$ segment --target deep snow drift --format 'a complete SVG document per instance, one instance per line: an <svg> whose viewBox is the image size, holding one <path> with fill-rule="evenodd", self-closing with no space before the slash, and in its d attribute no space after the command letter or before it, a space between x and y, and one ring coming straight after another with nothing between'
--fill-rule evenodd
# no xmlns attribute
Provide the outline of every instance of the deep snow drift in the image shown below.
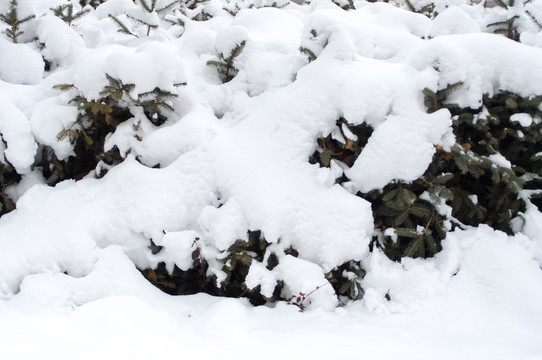
<svg viewBox="0 0 542 360"><path fill-rule="evenodd" d="M437 90L460 80L466 84L452 96L460 106L479 106L483 94L506 90L525 96L542 94L542 36L535 24L521 18L521 43L488 33L488 24L512 11L459 1L438 1L439 14L434 20L387 3L356 2L356 11L345 11L326 0L300 6L290 2L280 9L265 1L229 3L211 0L196 8L148 19L159 26L146 37L147 27L130 21L125 15L146 16L138 5L128 0L110 0L68 26L48 10L69 1L19 1L20 15L39 15L26 25L18 45L0 35L0 132L7 147L0 153L23 177L21 183L6 190L17 202L18 209L0 218L0 353L4 359L166 358L172 356L196 356L204 358L337 358L344 356L379 358L417 358L542 359L542 215L533 205L527 209L523 231L512 237L485 226L450 233L435 259L404 259L402 263L391 262L380 251L368 252L374 225L370 204L353 193L381 188L394 179L411 181L423 174L437 146L450 147L454 142L450 114L445 109L428 115L423 103L422 88ZM106 74L133 86L134 97L157 87L179 95L171 102L176 111L158 128L139 109L132 109L133 118L119 125L105 143L106 150L117 146L127 159L99 180L91 174L79 181L65 181L52 188L32 166L39 146L49 145L61 161L74 153L69 139L58 140L58 132L74 123L78 108L69 102L76 92L88 99L97 99L107 82ZM308 312L281 302L275 306L251 307L246 300L214 298L203 294L173 298L150 285L137 270L163 262L186 270L192 265L191 248L195 237L219 282L225 276L217 259L236 239L245 239L249 230L261 230L276 249L296 248L300 257L284 255L274 270L253 262L246 283L270 297L278 280L285 281L285 297L312 290ZM336 164L324 169L308 163L319 136L335 133L339 116L354 124L368 123L376 129L354 165L347 170ZM361 261L368 273L361 283L366 293L362 301L341 304L323 274L350 259ZM227 53L244 40L246 45L236 63L239 74L224 85L206 61ZM531 1L514 7L542 17L542 1ZM137 37L121 33L109 14L126 21ZM298 48L307 47L319 57L310 63ZM148 248L150 238L165 250L155 255ZM67 83L78 89L62 93L52 86ZM343 171L351 181L343 187L334 182ZM214 16L206 21L191 20L199 11ZM0 14L8 11L9 1L0 3ZM236 17L224 11L236 8ZM44 58L51 68L44 72Z"/></svg>

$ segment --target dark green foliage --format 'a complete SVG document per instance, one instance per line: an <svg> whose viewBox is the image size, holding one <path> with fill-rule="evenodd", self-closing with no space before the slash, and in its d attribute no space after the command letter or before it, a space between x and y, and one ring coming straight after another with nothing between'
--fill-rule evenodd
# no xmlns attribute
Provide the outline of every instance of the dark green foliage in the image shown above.
<svg viewBox="0 0 542 360"><path fill-rule="evenodd" d="M175 0L161 8L158 8L158 0L150 0L150 3L145 0L139 0L135 2L141 6L143 10L150 14L153 13L163 14L173 9L174 6L180 2L179 0ZM109 14L109 16L115 23L118 27L118 32L120 32L131 36L140 37L132 31L132 30L117 17ZM129 15L125 15L135 23L147 27L146 35L149 36L152 30L158 29L158 24L150 23L143 19L137 18Z"/></svg>
<svg viewBox="0 0 542 360"><path fill-rule="evenodd" d="M144 112L151 122L158 126L166 121L168 113L175 110L169 101L177 96L176 95L158 88L146 93L139 94L135 100L130 94L135 88L135 84L126 84L106 73L107 83L99 94L99 99L89 100L83 96L77 95L70 102L77 105L79 112L76 120L68 127L59 132L57 136L59 141L67 139L73 144L75 155L62 161L58 160L51 149L44 147L38 164L42 169L44 175L50 184L69 178L79 179L96 169L98 178L106 174L107 168L122 162L124 154L120 154L116 147L104 153L104 145L107 135L113 132L119 124L131 118L130 106L138 106L143 108ZM77 94L78 89L71 84L58 84L53 88L60 91L72 91ZM101 162L106 165L97 169L97 165ZM134 131L138 130L139 124L134 126ZM141 142L141 137L135 136ZM185 84L174 84L178 86Z"/></svg>
<svg viewBox="0 0 542 360"><path fill-rule="evenodd" d="M251 265L255 262L263 263L268 270L273 270L279 263L279 255L270 250L270 244L265 239L260 231L248 231L247 240L236 240L224 253L219 256L219 261L226 276L218 287L216 276L208 272L209 265L207 260L202 255L197 238L194 240L192 254L193 263L191 268L185 271L175 267L170 274L163 263L155 269L146 269L142 272L149 281L167 293L177 295L183 295L204 292L212 295L234 297L247 297L253 305L259 305L280 300L291 301L296 299L297 295L288 300L281 297L281 291L284 285L282 281L278 281L271 299L261 295L259 286L253 289L248 289L245 282ZM328 272L325 276L334 288L337 294L347 298L356 300L362 298L364 293L359 281L366 274L358 262L350 261ZM152 241L149 248L153 254L159 253L163 247L156 246ZM282 255L290 255L297 258L298 254L295 249L287 248ZM300 293L301 297L310 295ZM293 304L302 305L294 301Z"/></svg>
<svg viewBox="0 0 542 360"><path fill-rule="evenodd" d="M333 3L342 9L346 11L351 10L356 10L353 0L332 0Z"/></svg>
<svg viewBox="0 0 542 360"><path fill-rule="evenodd" d="M80 0L79 2L82 7L89 5L95 8L97 7L106 1L108 0Z"/></svg>
<svg viewBox="0 0 542 360"><path fill-rule="evenodd" d="M251 265L253 261L263 261L266 250L270 244L263 238L260 231L248 232L248 241L238 240L227 250L227 256L221 262L224 264L222 269L228 275L221 285L221 290L234 297L245 296L252 298L252 302L265 303L266 300L259 293L258 289L249 290L245 284L245 280ZM269 269L275 267L278 263L276 256L268 264Z"/></svg>
<svg viewBox="0 0 542 360"><path fill-rule="evenodd" d="M513 8L515 4L515 0L509 0L508 4L502 0L494 0L495 4L500 7L504 9L509 10L506 18L500 21L495 22L487 25L488 28L494 32L492 33L503 35L510 39L514 40L519 42L520 34L517 28L516 21L520 19L520 15L517 14L517 10ZM534 17L527 11L525 11L526 15L530 17L535 23L535 24L540 25ZM484 2L484 6L487 6L487 0ZM512 13L516 15L510 16L508 15Z"/></svg>
<svg viewBox="0 0 542 360"><path fill-rule="evenodd" d="M348 166L352 166L355 160L365 146L372 133L373 129L365 123L354 126L348 123L343 117L336 121L338 131L342 137L341 141L335 140L331 134L324 138L318 138L318 148L309 159L309 163L318 164L323 167L329 167L332 159L339 161ZM349 132L355 136L351 139L349 134L345 134L343 126L347 127ZM344 176L336 181L340 183L347 180Z"/></svg>
<svg viewBox="0 0 542 360"><path fill-rule="evenodd" d="M525 12L527 15L532 21L538 27L539 31L542 31L542 25L541 21L539 21L532 13L527 10L525 10Z"/></svg>
<svg viewBox="0 0 542 360"><path fill-rule="evenodd" d="M108 16L115 22L118 27L118 32L126 34L131 36L138 37L138 35L134 34L125 24L116 17L110 14Z"/></svg>
<svg viewBox="0 0 542 360"><path fill-rule="evenodd" d="M60 18L71 26L72 22L89 13L91 9L84 9L75 13L74 14L73 4L68 4L60 5L57 7L52 9L55 15Z"/></svg>
<svg viewBox="0 0 542 360"><path fill-rule="evenodd" d="M207 61L207 65L211 66L217 69L220 78L222 83L226 83L230 81L237 75L238 71L234 63L237 58L242 52L246 44L246 41L242 41L240 44L236 45L229 55L227 56L221 53L218 54L218 60L211 60Z"/></svg>
<svg viewBox="0 0 542 360"><path fill-rule="evenodd" d="M57 135L59 142L67 138L73 145L76 156L62 161L58 160L52 150L46 147L42 149L42 155L39 163L46 179L52 184L68 178L79 179L85 176L96 168L98 162L102 161L110 166L118 163L123 160L116 148L104 154L103 148L106 136L114 131L117 125L133 116L127 108L127 104L132 100L129 93L134 88L134 84L125 84L107 74L108 83L100 93L100 98L96 100L89 100L79 95L74 97L71 102L77 104L79 112L76 121ZM61 91L69 91L76 88L70 84L58 84L54 88ZM104 176L104 172L96 176Z"/></svg>
<svg viewBox="0 0 542 360"><path fill-rule="evenodd" d="M192 256L193 264L191 269L184 271L176 267L170 275L163 264L160 264L157 269L146 269L142 272L149 281L167 293L177 295L183 295L204 292L214 295L232 297L247 297L255 306L280 299L280 293L283 286L282 281L277 283L273 297L269 299L260 294L259 287L250 290L246 286L245 281L249 268L253 261L263 262L269 244L262 235L260 231L248 231L248 241L237 240L225 253L220 261L223 265L222 269L226 274L226 278L218 287L215 275L211 275L207 272L209 264L201 255L201 251L198 244L199 238L194 239ZM272 253L267 259L267 268L271 270L278 265L278 257Z"/></svg>
<svg viewBox="0 0 542 360"><path fill-rule="evenodd" d="M463 86L463 82L459 82L447 86L446 88L435 92L427 88L423 90L425 97L425 105L430 113L434 112L442 108L447 108L452 109L458 106L454 104L446 104L445 101L452 93L458 89Z"/></svg>
<svg viewBox="0 0 542 360"><path fill-rule="evenodd" d="M315 60L316 60L317 56L314 53L314 52L309 49L305 47L301 47L300 46L299 51L306 56L309 62L309 63Z"/></svg>
<svg viewBox="0 0 542 360"><path fill-rule="evenodd" d="M171 99L175 98L178 96L168 91L164 91L158 88L153 89L155 90L140 94L139 93L138 102L139 105L143 106L145 113L150 120L156 125L160 125L164 123L167 118L163 115L171 112L175 111L174 110L173 106L168 103Z"/></svg>
<svg viewBox="0 0 542 360"><path fill-rule="evenodd" d="M419 9L414 6L411 1L407 0L406 0L406 4L408 9L413 12L417 13L422 14L432 19L436 17L439 13L434 11L435 7L435 3L431 3L420 8Z"/></svg>
<svg viewBox="0 0 542 360"><path fill-rule="evenodd" d="M366 272L362 269L359 262L350 261L334 269L326 274L326 279L330 282L334 289L336 294L340 296L343 296L351 300L358 300L364 297L364 291L359 281L364 277Z"/></svg>
<svg viewBox="0 0 542 360"><path fill-rule="evenodd" d="M487 24L488 28L492 28L492 31L497 34L501 34L506 36L506 37L515 41L519 41L520 35L519 31L517 29L516 21L520 18L519 14L509 18L505 20L496 22L491 24Z"/></svg>
<svg viewBox="0 0 542 360"><path fill-rule="evenodd" d="M432 162L422 177L409 184L398 182L389 184L381 190L359 195L371 202L378 235L371 244L371 250L375 246L381 247L390 259L399 260L403 257L427 257L433 255L441 249L440 243L448 231L456 227L484 224L511 234L511 220L520 216L525 209L525 203L519 191L529 188L532 202L540 208L542 193L542 115L540 108L542 96L526 98L507 92L501 92L492 97L485 96L479 109L462 108L448 101L450 95L461 88L462 83L456 83L436 92L429 89L424 89L425 103L430 113L446 107L453 115L453 129L457 143L447 151L437 146ZM318 139L318 147L308 161L328 168L332 160L339 161L348 167L352 166L371 135L372 129L366 125L353 126L344 119L338 119L336 132L326 137ZM510 119L515 114L525 114L533 119L528 127ZM440 206L451 207L451 216L444 216L436 209ZM340 183L350 180L343 175L336 181ZM354 139L350 133L356 134Z"/></svg>
<svg viewBox="0 0 542 360"><path fill-rule="evenodd" d="M446 231L444 219L430 202L421 199L420 196L426 191L428 186L422 180L411 184L406 184L401 182L389 184L381 191L376 190L362 196L372 203L375 225L383 234L386 229L392 228L394 237L382 237L372 245L382 246L387 256L394 260L399 260L403 257L427 257L432 256L441 249L440 242L445 236Z"/></svg>
<svg viewBox="0 0 542 360"><path fill-rule="evenodd" d="M0 14L0 20L10 26L10 28L6 29L6 35L11 39L13 43L17 43L18 37L24 33L24 31L20 30L20 26L25 23L35 18L35 15L31 15L21 19L19 19L17 8L17 0L11 0L10 5L10 11L5 14Z"/></svg>
<svg viewBox="0 0 542 360"><path fill-rule="evenodd" d="M300 53L306 56L309 63L317 59L319 52L313 50L308 47L314 47L318 48L319 47L325 48L328 44L328 40L323 37L319 37L318 32L314 29L312 29L308 38L308 41L303 43L307 44L299 47Z"/></svg>
<svg viewBox="0 0 542 360"><path fill-rule="evenodd" d="M15 209L15 204L4 191L7 186L12 185L17 183L21 180L21 176L17 173L13 166L6 160L6 162L0 161L0 217L5 214ZM3 140L0 133L0 141L3 142Z"/></svg>
<svg viewBox="0 0 542 360"><path fill-rule="evenodd" d="M524 201L518 196L520 190L527 186L533 186L534 180L542 175L542 163L532 156L542 151L542 130L540 119L542 114L538 108L542 101L542 97L523 98L508 92L502 92L491 98L484 96L483 106L478 109L465 109L443 105L449 108L454 116L454 132L458 143L447 153L440 148L429 170L434 174L444 171L448 176L444 184L449 191L440 196L452 206L454 218L465 224L474 225L485 223L497 229L511 233L510 220L518 215L525 207ZM511 115L527 112L534 120L530 126L524 127L518 123L510 120ZM502 156L512 164L511 168L500 165L490 160L490 156ZM433 185L429 190L435 197L442 185ZM431 103L434 97L426 92L427 102Z"/></svg>

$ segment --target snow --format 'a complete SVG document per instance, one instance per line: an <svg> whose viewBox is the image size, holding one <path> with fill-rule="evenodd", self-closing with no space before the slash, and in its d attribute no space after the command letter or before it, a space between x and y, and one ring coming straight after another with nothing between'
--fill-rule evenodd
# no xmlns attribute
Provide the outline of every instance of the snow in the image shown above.
<svg viewBox="0 0 542 360"><path fill-rule="evenodd" d="M512 166L511 162L507 160L504 156L498 153L497 154L493 154L488 157L492 162L501 167L510 169L513 167Z"/></svg>
<svg viewBox="0 0 542 360"><path fill-rule="evenodd" d="M156 290L139 275L120 247L110 247L100 251L100 268L85 277L75 278L62 274L45 274L28 277L20 293L8 303L1 303L2 317L0 324L3 354L8 358L27 359L35 357L69 359L132 357L136 359L170 356L181 352L210 360L220 354L224 359L251 358L273 359L277 356L326 358L332 356L352 356L362 353L375 358L388 359L399 356L408 359L428 358L435 354L444 359L470 358L497 359L537 359L542 349L539 342L542 293L539 286L532 286L542 280L539 265L532 258L532 243L524 236L512 237L484 227L470 231L451 234L445 243L444 249L433 261L409 260L402 264L390 262L378 251L367 260L371 265L370 275L364 281L367 288L364 303L353 303L333 311L312 311L300 313L297 307L280 303L274 308L250 306L245 300L216 298L203 294L179 297L171 297ZM99 286L111 295L91 300L93 295L87 290ZM389 290L390 302L383 297Z"/></svg>
<svg viewBox="0 0 542 360"><path fill-rule="evenodd" d="M0 130L3 139L8 146L3 152L6 160L10 162L20 174L25 174L29 172L31 166L34 162L34 157L37 150L37 145L33 138L30 124L26 116L22 113L20 109L10 102L0 98L0 106L3 110L0 114Z"/></svg>
<svg viewBox="0 0 542 360"><path fill-rule="evenodd" d="M25 35L17 45L0 33L0 147L2 163L9 162L23 178L4 192L17 202L17 210L0 217L0 355L7 359L53 358L57 359L164 358L177 355L230 359L311 357L317 359L352 357L417 359L422 358L536 359L542 356L539 337L542 332L542 214L531 203L513 227L519 231L513 237L484 225L450 232L435 258L391 261L378 249L368 250L374 231L371 204L354 193L381 189L392 181L413 181L425 172L438 145L448 150L455 142L449 110L426 113L422 89L440 90L460 81L464 84L448 98L451 103L478 108L483 95L505 90L527 97L542 95L540 32L523 18L520 43L487 32L488 19L502 17L504 8L487 9L461 0L436 2L439 15L433 19L390 4L356 1L356 11L342 11L329 0L316 0L302 6L290 3L283 8L263 7L269 2L226 2L211 0L183 13L148 14L130 0L109 0L70 26L51 14L50 8L69 2L20 0L22 14L40 15L25 27ZM71 100L78 95L94 101L108 83L106 74L135 87L123 101L133 115L106 138L104 151L117 146L125 160L100 179L69 180L48 187L34 162L43 146L50 146L60 161L75 155L69 139L57 140L58 133L76 122L78 110ZM188 271L196 245L219 284L226 276L219 260L236 240L247 240L247 232L259 230L269 245L262 261L252 261L245 285L270 298L278 282L285 283L281 295L292 302L305 293L301 308L285 301L254 308L246 299L226 299L207 295L169 296L151 285L138 270L162 263ZM335 122L342 117L352 125L367 124L375 130L352 168L332 160L329 169L308 163L320 137L341 133ZM325 274L349 260L360 261L367 273L361 283L365 292L363 300L348 302L337 297ZM157 88L176 94L164 125L155 126L136 103L138 95ZM247 43L234 64L239 74L225 85L206 61L228 55L242 40ZM138 37L120 33L109 14L123 20ZM126 18L127 14L159 25L147 36L147 27ZM516 114L511 118L526 128L536 120L526 114ZM510 168L512 164L499 153L488 157L497 165ZM206 22L189 19L203 10L216 16ZM51 88L58 84L72 84L76 87L65 93ZM280 263L270 271L266 261L272 253ZM311 62L298 48L309 48L317 57ZM540 0L524 5L539 15ZM351 181L341 186L334 181L344 173ZM222 8L239 5L235 18ZM149 248L151 241L164 249L154 255ZM167 18L184 19L184 27L163 20ZM284 253L290 246L299 252L298 258ZM351 139L356 138L343 124L342 133Z"/></svg>
<svg viewBox="0 0 542 360"><path fill-rule="evenodd" d="M511 121L518 122L521 126L526 127L530 126L532 124L533 120L531 116L529 114L525 113L519 113L517 114L513 114L510 118Z"/></svg>
<svg viewBox="0 0 542 360"><path fill-rule="evenodd" d="M40 55L30 47L22 44L14 44L8 41L6 38L2 37L0 40L0 79L7 82L17 84L33 84L37 83L42 79L44 68L44 62Z"/></svg>

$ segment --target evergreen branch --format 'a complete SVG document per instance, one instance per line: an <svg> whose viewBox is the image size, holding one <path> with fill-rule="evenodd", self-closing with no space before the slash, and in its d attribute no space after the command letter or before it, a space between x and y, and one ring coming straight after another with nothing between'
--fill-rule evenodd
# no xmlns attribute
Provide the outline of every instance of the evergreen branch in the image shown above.
<svg viewBox="0 0 542 360"><path fill-rule="evenodd" d="M395 228L394 230L397 236L406 237L415 239L419 237L420 234L416 232L416 230L409 228Z"/></svg>
<svg viewBox="0 0 542 360"><path fill-rule="evenodd" d="M494 0L497 5L503 7L505 9L509 8L508 7L502 0Z"/></svg>
<svg viewBox="0 0 542 360"><path fill-rule="evenodd" d="M430 209L426 206L419 203L418 203L410 208L409 207L409 212L415 216L421 218L429 219L430 218L434 215L432 210Z"/></svg>
<svg viewBox="0 0 542 360"><path fill-rule="evenodd" d="M140 37L130 31L127 26L114 16L110 14L108 15L119 27L118 32L124 33L128 35L134 36L134 37L138 38Z"/></svg>
<svg viewBox="0 0 542 360"><path fill-rule="evenodd" d="M233 49L229 57L225 59L228 64L233 64L233 61L240 55L244 48L246 44L246 41L243 41Z"/></svg>
<svg viewBox="0 0 542 360"><path fill-rule="evenodd" d="M444 184L448 181L454 178L455 176L455 175L451 173L446 173L448 174L443 174L435 178L435 181L440 184Z"/></svg>
<svg viewBox="0 0 542 360"><path fill-rule="evenodd" d="M508 26L509 24L509 20L504 20L506 21L500 21L492 23L487 25L488 27L491 26ZM499 31L503 31L503 29L498 29L494 31L496 31L501 30Z"/></svg>
<svg viewBox="0 0 542 360"><path fill-rule="evenodd" d="M424 235L425 243L426 247L428 248L431 254L432 255L436 254L438 250L437 244L430 231L428 229L425 233L425 237Z"/></svg>
<svg viewBox="0 0 542 360"><path fill-rule="evenodd" d="M519 109L524 110L537 109L542 103L542 96L538 96L531 99L527 99L520 102L518 104Z"/></svg>
<svg viewBox="0 0 542 360"><path fill-rule="evenodd" d="M231 10L225 7L223 7L223 11L224 10L229 14L234 17L238 14L236 13L241 9L236 8L237 11Z"/></svg>
<svg viewBox="0 0 542 360"><path fill-rule="evenodd" d="M73 10L73 4L65 4L59 6L55 8L51 8L52 12L53 10L54 15L62 19L62 20L70 25L75 20L89 13L90 9L81 10L74 15Z"/></svg>
<svg viewBox="0 0 542 360"><path fill-rule="evenodd" d="M148 13L152 13L155 9L157 1L158 0L152 0L150 7L145 0L140 0L140 3L144 10L148 12Z"/></svg>
<svg viewBox="0 0 542 360"><path fill-rule="evenodd" d="M464 85L464 83L462 82L456 82L458 83L449 84L446 88L439 91L438 90L437 96L439 100L443 100L450 96L451 94Z"/></svg>
<svg viewBox="0 0 542 360"><path fill-rule="evenodd" d="M385 206L391 209L399 211L403 211L407 209L407 205L404 203L400 201L390 201L385 203Z"/></svg>
<svg viewBox="0 0 542 360"><path fill-rule="evenodd" d="M176 4L180 2L180 0L176 0L167 5L162 8L161 8L156 11L158 13L162 13L167 11L173 7Z"/></svg>
<svg viewBox="0 0 542 360"><path fill-rule="evenodd" d="M421 240L424 238L425 234L426 233L422 232L413 243L410 244L405 251L405 257L410 257L413 253L421 244ZM432 218L431 218L426 225L424 230L424 232L426 228L427 230L431 224L432 220Z"/></svg>
<svg viewBox="0 0 542 360"><path fill-rule="evenodd" d="M383 201L386 202L390 201L396 197L399 193L399 188L395 188L386 193L382 198Z"/></svg>
<svg viewBox="0 0 542 360"><path fill-rule="evenodd" d="M6 29L6 35L11 38L13 43L17 43L17 38L25 32L19 30L19 26L24 23L29 21L35 18L35 15L31 15L21 19L18 18L17 5L17 0L11 0L10 7L10 11L5 15L0 13L0 19L12 28L10 29Z"/></svg>
<svg viewBox="0 0 542 360"><path fill-rule="evenodd" d="M405 0L408 7L412 12L417 12L416 8L413 5L410 0Z"/></svg>
<svg viewBox="0 0 542 360"><path fill-rule="evenodd" d="M28 16L22 19L17 21L18 25L19 25L34 19L37 16L33 15L29 15L31 16Z"/></svg>
<svg viewBox="0 0 542 360"><path fill-rule="evenodd" d="M80 110L90 111L93 115L102 114L111 114L113 110L114 109L110 106L102 102L91 101L82 104L77 108Z"/></svg>
<svg viewBox="0 0 542 360"><path fill-rule="evenodd" d="M409 205L413 204L416 200L417 198L415 194L409 190L407 189L401 188L400 193L401 200L407 205Z"/></svg>
<svg viewBox="0 0 542 360"><path fill-rule="evenodd" d="M394 219L393 224L394 227L398 227L402 225L407 219L409 216L409 212L407 211L405 211L400 214Z"/></svg>
<svg viewBox="0 0 542 360"><path fill-rule="evenodd" d="M182 19L178 18L174 20L168 19L166 17L165 21L166 21L172 24L172 25L176 25L180 26L184 28L185 27L185 23Z"/></svg>
<svg viewBox="0 0 542 360"><path fill-rule="evenodd" d="M305 47L300 47L299 49L300 53L301 53L307 56L309 61L309 63L317 59L317 57L314 53L314 52L309 49Z"/></svg>
<svg viewBox="0 0 542 360"><path fill-rule="evenodd" d="M527 10L525 10L526 13L530 18L537 26L539 30L542 30L542 24L536 19L532 13Z"/></svg>
<svg viewBox="0 0 542 360"><path fill-rule="evenodd" d="M144 21L140 19L133 17L129 15L126 15L128 18L137 23L141 25L148 26L146 27L154 29L158 28L158 25L156 24L151 24Z"/></svg>
<svg viewBox="0 0 542 360"><path fill-rule="evenodd" d="M53 86L52 88L56 90L59 90L65 92L75 88L77 88L72 84L64 83L66 84L58 84Z"/></svg>

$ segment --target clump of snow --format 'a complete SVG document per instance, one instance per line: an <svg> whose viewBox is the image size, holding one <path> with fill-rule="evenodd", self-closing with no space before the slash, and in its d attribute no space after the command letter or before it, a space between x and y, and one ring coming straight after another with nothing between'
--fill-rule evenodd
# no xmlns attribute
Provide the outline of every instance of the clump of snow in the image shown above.
<svg viewBox="0 0 542 360"><path fill-rule="evenodd" d="M61 100L61 97L48 98L36 104L32 117L30 118L30 122L35 139L41 144L49 146L54 150L56 155L59 160L63 160L73 154L72 146L68 138L58 141L58 134L64 129L74 122L77 116L77 108L73 106L67 105Z"/></svg>
<svg viewBox="0 0 542 360"><path fill-rule="evenodd" d="M36 84L42 79L45 65L40 54L29 46L24 44L15 44L7 40L4 36L0 36L0 79L4 81L16 84Z"/></svg>
<svg viewBox="0 0 542 360"><path fill-rule="evenodd" d="M439 80L437 86L433 86L434 90L443 89L452 84L463 82L463 87L451 94L447 101L463 107L479 108L484 94L492 96L502 90L513 92L523 97L527 97L542 93L542 73L538 70L542 66L534 60L542 56L542 49L526 46L505 38L489 34L467 34L440 36L427 42L412 54L409 63L417 69L434 68L439 74Z"/></svg>
<svg viewBox="0 0 542 360"><path fill-rule="evenodd" d="M51 15L47 15L40 18L37 27L38 38L40 42L44 44L44 48L42 52L44 58L56 65L71 65L76 58L81 55L85 50L84 42L80 35L67 24L58 17Z"/></svg>
<svg viewBox="0 0 542 360"><path fill-rule="evenodd" d="M461 34L476 33L480 32L480 27L473 18L469 16L466 12L459 7L452 7L437 15L433 21L430 29L428 35L432 37L454 34Z"/></svg>
<svg viewBox="0 0 542 360"><path fill-rule="evenodd" d="M80 56L72 68L73 78L73 83L83 96L90 100L100 98L100 93L108 83L106 74L120 81L124 84L134 84L135 86L131 93L132 97L137 98L137 95L159 88L164 91L177 92L176 84L183 84L186 80L183 64L178 54L171 46L157 41L147 41L134 48L120 45L113 45L105 46L86 52L84 56Z"/></svg>
<svg viewBox="0 0 542 360"><path fill-rule="evenodd" d="M510 161L505 158L502 154L497 153L489 156L488 157L490 160L498 166L509 169L513 168L512 167L512 165Z"/></svg>
<svg viewBox="0 0 542 360"><path fill-rule="evenodd" d="M0 133L3 140L7 144L7 148L3 151L4 157L7 160L13 165L19 174L25 174L30 172L37 149L37 145L33 137L30 124L24 113L8 100L0 97L0 106L2 110L0 113Z"/></svg>
<svg viewBox="0 0 542 360"><path fill-rule="evenodd" d="M532 124L533 120L531 116L529 114L525 113L521 113L517 114L514 114L510 116L510 120L516 122L518 122L521 126L525 127L529 127Z"/></svg>

